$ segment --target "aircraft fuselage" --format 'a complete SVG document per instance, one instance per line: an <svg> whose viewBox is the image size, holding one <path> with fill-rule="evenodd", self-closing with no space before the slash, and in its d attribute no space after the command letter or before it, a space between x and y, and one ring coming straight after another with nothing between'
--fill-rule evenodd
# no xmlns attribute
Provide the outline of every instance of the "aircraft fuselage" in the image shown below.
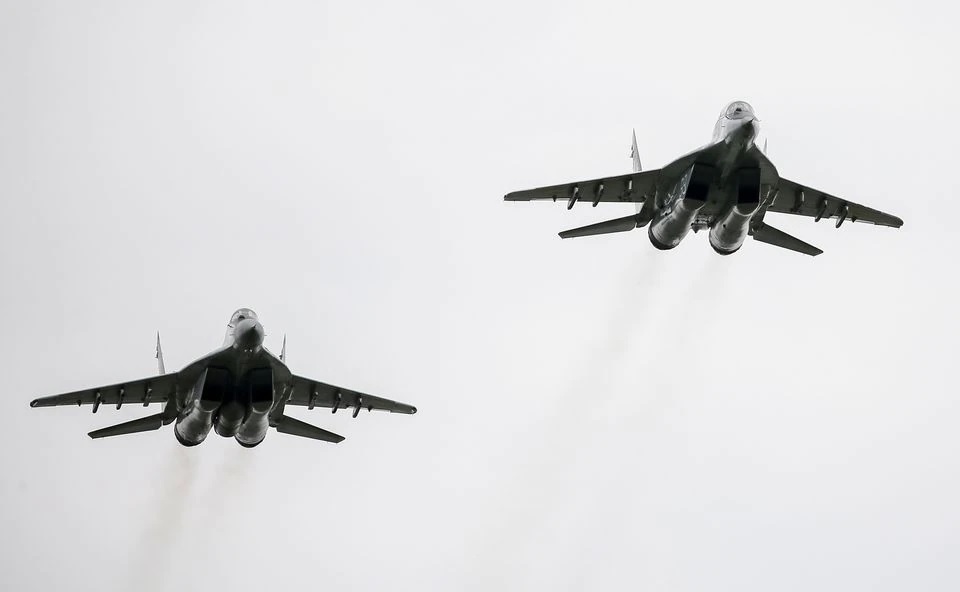
<svg viewBox="0 0 960 592"><path fill-rule="evenodd" d="M277 384L284 384L289 377L289 372L283 362L263 347L264 330L256 317L232 319L222 348L202 361L202 365L192 372L189 366L184 372L191 384L185 386L185 395L170 401L177 408L166 410L168 414L176 417L175 434L181 445L192 446L201 443L212 429L222 437L234 437L243 446L251 447L260 443L265 436L270 423L270 412L276 409L281 402L282 389Z"/></svg>
<svg viewBox="0 0 960 592"><path fill-rule="evenodd" d="M722 115L716 126L712 143L696 151L696 156L691 162L688 154L663 169L668 170L680 165L683 172L679 179L663 178L658 186L656 198L650 206L654 210L648 231L651 243L659 249L671 249L677 246L690 231L710 228L710 244L720 254L730 254L739 249L749 232L749 222L761 203L761 169L758 151L754 145L758 130L757 120L747 105L731 117L729 113Z"/></svg>

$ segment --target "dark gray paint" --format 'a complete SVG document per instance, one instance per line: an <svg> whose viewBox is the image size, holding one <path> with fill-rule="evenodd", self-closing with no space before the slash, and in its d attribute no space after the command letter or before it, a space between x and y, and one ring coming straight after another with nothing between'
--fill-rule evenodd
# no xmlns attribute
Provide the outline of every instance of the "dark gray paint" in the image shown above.
<svg viewBox="0 0 960 592"><path fill-rule="evenodd" d="M673 161L661 169L641 172L635 134L632 155L635 173L513 192L505 196L505 201L564 200L568 209L581 202L591 202L594 207L601 202L630 202L641 204L635 216L615 219L561 232L562 239L626 231L649 225L648 235L652 244L662 250L675 248L690 231L709 229L709 242L716 252L726 255L737 251L749 235L762 242L810 255L819 255L822 251L765 223L765 213L772 212L835 220L838 228L847 220L900 228L902 219L805 186L781 177L770 160L754 143L759 129L759 121L749 104L737 100L723 110L715 126L712 142Z"/></svg>
<svg viewBox="0 0 960 592"><path fill-rule="evenodd" d="M90 432L91 439L155 430L175 422L174 432L179 442L187 447L200 444L212 429L224 437L235 437L242 446L253 447L262 442L268 427L275 427L279 432L332 442L341 442L343 437L283 415L286 405L331 408L334 413L341 409L352 408L353 418L363 409L409 414L416 413L416 407L294 375L284 363L285 351L278 358L263 346L264 331L255 313L248 309L240 309L232 315L222 347L188 365L177 373L163 373L163 359L158 337L157 358L161 374L157 376L36 399L30 403L31 408L70 405L91 405L95 414L104 403L120 409L124 404L139 404L146 407L153 403L162 403L162 411L156 414Z"/></svg>

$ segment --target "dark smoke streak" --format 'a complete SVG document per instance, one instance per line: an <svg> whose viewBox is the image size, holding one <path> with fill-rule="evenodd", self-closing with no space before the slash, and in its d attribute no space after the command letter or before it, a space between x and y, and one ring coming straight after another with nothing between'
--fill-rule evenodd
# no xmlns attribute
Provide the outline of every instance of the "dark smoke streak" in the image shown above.
<svg viewBox="0 0 960 592"><path fill-rule="evenodd" d="M145 506L150 515L146 526L130 553L131 557L129 579L130 585L123 587L132 590L167 590L167 579L176 561L176 550L184 542L182 536L186 529L186 518L196 490L198 471L197 450L178 446L171 450L164 465L156 472L153 484L156 496Z"/></svg>

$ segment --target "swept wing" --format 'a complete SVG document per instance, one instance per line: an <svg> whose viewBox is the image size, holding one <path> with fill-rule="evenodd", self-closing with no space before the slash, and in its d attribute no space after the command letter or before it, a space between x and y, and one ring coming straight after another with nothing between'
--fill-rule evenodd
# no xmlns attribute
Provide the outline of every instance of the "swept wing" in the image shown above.
<svg viewBox="0 0 960 592"><path fill-rule="evenodd" d="M569 208L578 202L597 204L601 202L641 203L654 196L660 171L659 169L636 173L542 187L508 193L504 198L505 201L556 200L565 200Z"/></svg>
<svg viewBox="0 0 960 592"><path fill-rule="evenodd" d="M95 413L101 404L114 405L118 408L124 404L138 403L146 406L151 403L164 402L176 396L176 390L177 372L162 375L76 391L67 393L39 398L31 401L30 407L45 407L71 405L93 405Z"/></svg>
<svg viewBox="0 0 960 592"><path fill-rule="evenodd" d="M310 410L316 407L331 408L335 412L340 409L352 408L355 417L361 409L387 411L392 413L415 414L417 409L411 405L371 395L302 377L293 374L292 381L292 389L286 401L287 405L307 406Z"/></svg>
<svg viewBox="0 0 960 592"><path fill-rule="evenodd" d="M899 217L840 198L781 177L776 198L767 208L767 212L772 212L799 215L821 219L835 219L837 228L846 220L854 222L865 222L883 226L898 228L904 223Z"/></svg>

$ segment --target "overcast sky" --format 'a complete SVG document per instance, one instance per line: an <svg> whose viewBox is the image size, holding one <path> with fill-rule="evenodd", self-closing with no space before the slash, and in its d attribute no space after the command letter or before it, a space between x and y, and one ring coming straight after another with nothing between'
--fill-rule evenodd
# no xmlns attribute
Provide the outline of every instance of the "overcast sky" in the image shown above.
<svg viewBox="0 0 960 592"><path fill-rule="evenodd" d="M6 433L0 451L0 588L7 590L612 590L956 590L960 585L960 405L957 398L957 149L956 9L939 3L751 2L381 2L54 2L0 3L0 300ZM629 133L635 127L643 161L650 169L707 142L721 107L735 98L752 102L781 175L904 218L901 230L770 216L766 220L826 251L816 259L750 241L733 257L717 257L701 232L668 253L654 250L644 231L563 242L555 232L633 212L629 205L503 204L506 191L630 172ZM85 432L148 413L142 407L29 409L31 398L152 375L155 331L162 334L168 369L177 369L218 346L231 311L243 305L257 310L275 352L286 332L290 367L299 374L417 405L416 416L295 410L294 415L347 437L338 446L272 433L251 451L214 435L190 450L177 444L171 429L93 442Z"/></svg>

